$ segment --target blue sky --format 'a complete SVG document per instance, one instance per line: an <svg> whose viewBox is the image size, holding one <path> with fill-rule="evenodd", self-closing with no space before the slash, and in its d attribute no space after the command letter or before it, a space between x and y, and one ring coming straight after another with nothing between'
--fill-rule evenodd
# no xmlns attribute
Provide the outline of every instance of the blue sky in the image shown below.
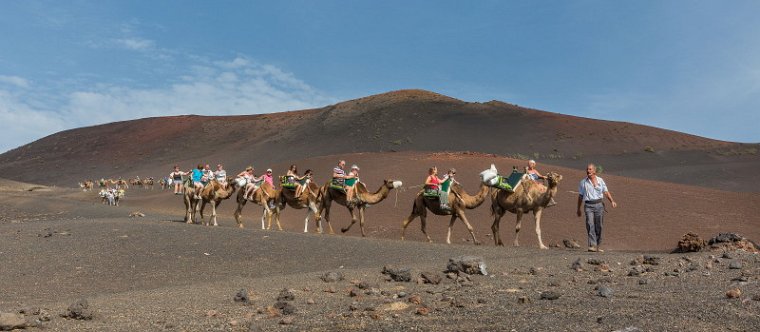
<svg viewBox="0 0 760 332"><path fill-rule="evenodd" d="M422 88L468 101L499 100L548 111L602 119L640 123L728 141L760 142L760 24L760 1L751 1L339 1L8 1L0 2L0 151L11 149L61 130L140 117L186 114L223 115L265 113L324 106L335 102L398 89Z"/></svg>

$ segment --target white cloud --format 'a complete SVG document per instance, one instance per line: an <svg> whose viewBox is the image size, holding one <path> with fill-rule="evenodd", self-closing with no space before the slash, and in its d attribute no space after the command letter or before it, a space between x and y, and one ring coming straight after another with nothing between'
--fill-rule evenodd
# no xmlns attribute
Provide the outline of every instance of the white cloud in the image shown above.
<svg viewBox="0 0 760 332"><path fill-rule="evenodd" d="M33 92L23 98L0 89L0 141L0 150L4 151L61 130L116 121L148 117L190 114L209 115L253 114L278 112L316 107L335 102L334 98L326 96L293 75L274 66L258 63L250 59L240 57L228 62L214 62L195 64L184 73L178 75L172 82L157 88L148 89L125 86L93 84L86 89L78 89L52 98L41 93L35 96Z"/></svg>
<svg viewBox="0 0 760 332"><path fill-rule="evenodd" d="M116 44L124 48L131 50L139 51L151 49L153 48L155 43L151 40L135 37L127 38L115 39Z"/></svg>
<svg viewBox="0 0 760 332"><path fill-rule="evenodd" d="M28 88L29 86L29 81L21 77L16 76L12 76L0 75L0 83L5 83L13 85L17 87L24 88Z"/></svg>

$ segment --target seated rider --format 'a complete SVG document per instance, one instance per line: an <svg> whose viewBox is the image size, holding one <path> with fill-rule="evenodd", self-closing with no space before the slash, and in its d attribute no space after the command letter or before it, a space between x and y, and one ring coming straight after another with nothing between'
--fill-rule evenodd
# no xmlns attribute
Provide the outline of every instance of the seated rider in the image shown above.
<svg viewBox="0 0 760 332"><path fill-rule="evenodd" d="M434 167L429 168L429 174L425 181L425 188L431 190L438 191L439 195L440 204L440 208L448 210L450 208L448 204L448 191L441 191L440 185L444 180L437 177L438 171L436 166L432 166Z"/></svg>
<svg viewBox="0 0 760 332"><path fill-rule="evenodd" d="M309 174L304 174L304 176L299 176L298 174L297 167L294 163L293 165L291 165L286 174L286 182L291 185L292 185L295 190L295 197L299 197L302 190L303 186L308 179L306 178L310 176ZM311 170L307 170L308 173Z"/></svg>
<svg viewBox="0 0 760 332"><path fill-rule="evenodd" d="M245 188L244 197L247 201L252 199L252 194L256 186L255 183L261 181L262 179L261 177L257 178L254 174L254 169L252 166L248 166L245 170L237 175L237 177L245 179Z"/></svg>
<svg viewBox="0 0 760 332"><path fill-rule="evenodd" d="M204 185L202 181L204 174L203 175L203 170L204 166L202 164L198 164L196 168L191 171L191 177L195 190L195 198L198 199L201 191L203 189Z"/></svg>
<svg viewBox="0 0 760 332"><path fill-rule="evenodd" d="M546 177L540 174L537 169L536 166L536 162L533 160L529 160L528 163L528 167L526 168L526 172L531 179L537 182L538 180L542 179L546 179ZM557 204L553 197L552 197L550 201L547 205L548 208Z"/></svg>
<svg viewBox="0 0 760 332"><path fill-rule="evenodd" d="M344 186L346 173L345 173L344 169L346 164L344 160L340 160L337 166L333 169L332 180L332 184L340 186Z"/></svg>
<svg viewBox="0 0 760 332"><path fill-rule="evenodd" d="M344 184L346 191L346 199L347 203L354 202L355 198L354 191L355 185L359 180L359 168L355 163L351 168L350 172L344 176Z"/></svg>
<svg viewBox="0 0 760 332"><path fill-rule="evenodd" d="M227 184L227 179L226 170L223 169L223 165L218 163L217 168L217 169L214 173L214 177L220 184L225 185Z"/></svg>
<svg viewBox="0 0 760 332"><path fill-rule="evenodd" d="M313 174L311 169L307 169L304 174L301 178L297 179L297 183L300 184L297 186L296 195L297 198L302 192L308 185L311 181Z"/></svg>
<svg viewBox="0 0 760 332"><path fill-rule="evenodd" d="M203 169L203 176L202 181L204 185L208 184L210 181L214 179L214 173L211 169L209 164L206 164Z"/></svg>

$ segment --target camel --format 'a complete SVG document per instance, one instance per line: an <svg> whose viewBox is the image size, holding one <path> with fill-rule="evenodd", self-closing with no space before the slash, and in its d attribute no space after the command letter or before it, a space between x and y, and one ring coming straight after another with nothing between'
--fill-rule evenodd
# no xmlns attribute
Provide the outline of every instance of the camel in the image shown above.
<svg viewBox="0 0 760 332"><path fill-rule="evenodd" d="M331 181L329 181L320 189L321 201L316 220L318 232L322 234L321 215L323 211L325 212L324 219L329 229L330 234L334 234L330 221L330 209L333 202L347 207L351 216L351 223L346 227L341 229L341 232L345 233L358 221L354 213L354 209L358 207L359 216L359 220L362 237L366 237L365 228L365 221L364 212L367 206L371 204L377 204L385 199L388 195L391 189L395 189L402 186L402 181L384 180L384 182L375 193L370 193L363 182L357 181L355 185L355 194L358 199L358 204L347 204L346 199L346 192L331 187Z"/></svg>
<svg viewBox="0 0 760 332"><path fill-rule="evenodd" d="M451 244L450 240L453 226L458 217L463 221L471 235L474 244L479 245L480 243L476 238L472 227L465 214L465 210L477 208L484 202L490 189L487 185L482 184L478 193L473 196L467 194L464 190L458 183L453 183L450 189L449 202L450 210L445 210L441 209L439 199L424 197L422 191L418 194L414 202L412 212L403 222L402 234L401 239L404 240L404 234L407 227L415 218L419 216L421 221L421 230L426 237L429 243L433 241L426 231L426 221L427 209L437 215L451 215L451 217L448 228L446 243Z"/></svg>
<svg viewBox="0 0 760 332"><path fill-rule="evenodd" d="M264 212L261 219L262 229L265 229L265 219L269 220L267 229L271 229L272 218L274 213L270 207L270 204L274 205L277 196L277 192L272 185L265 181L264 181L259 187L255 189L251 195L253 199L248 199L244 198L245 192L245 186L241 186L241 190L239 190L236 198L238 205L234 213L234 216L239 228L244 228L243 222L240 218L242 215L242 210L245 204L250 201L263 207ZM278 218L277 225L279 230L282 230L281 226Z"/></svg>
<svg viewBox="0 0 760 332"><path fill-rule="evenodd" d="M280 225L279 220L280 212L287 206L297 209L307 208L309 210L305 218L304 229L304 233L308 232L309 215L314 213L315 223L318 219L319 213L318 208L321 203L320 187L312 182L309 182L302 191L298 197L295 196L295 189L281 188L277 193L276 198L277 196L276 208L274 212L278 227Z"/></svg>
<svg viewBox="0 0 760 332"><path fill-rule="evenodd" d="M518 237L521 227L521 220L524 213L528 213L532 211L534 215L539 246L542 249L548 249L542 242L540 225L542 211L556 194L558 184L562 180L562 176L554 172L549 172L546 176L548 184L548 188L542 184L535 181L524 178L513 192L505 190L495 190L491 195L492 204L491 211L494 218L492 229L495 245L504 246L499 234L499 224L500 220L507 211L516 214L516 222L514 246L519 246Z"/></svg>
<svg viewBox="0 0 760 332"><path fill-rule="evenodd" d="M196 198L195 192L195 188L192 179L188 178L183 184L184 188L183 201L185 205L186 211L185 222L189 224L192 223L196 223L196 214L200 207L201 198Z"/></svg>
<svg viewBox="0 0 760 332"><path fill-rule="evenodd" d="M204 187L200 194L201 200L200 213L202 222L204 219L204 214L203 214L206 204L210 203L212 210L209 220L204 223L208 227L210 222L213 222L213 226L218 226L217 221L217 215L216 210L223 200L225 200L231 197L237 189L237 182L233 181L229 181L225 184L220 183L215 179L213 179Z"/></svg>
<svg viewBox="0 0 760 332"><path fill-rule="evenodd" d="M94 183L93 181L88 179L83 182L80 182L79 185L83 190L84 191L90 191L93 189Z"/></svg>

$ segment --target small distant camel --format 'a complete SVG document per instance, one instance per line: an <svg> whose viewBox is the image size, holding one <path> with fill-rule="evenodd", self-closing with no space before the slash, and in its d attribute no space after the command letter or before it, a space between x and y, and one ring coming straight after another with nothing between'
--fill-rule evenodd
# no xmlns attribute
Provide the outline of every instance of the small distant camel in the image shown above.
<svg viewBox="0 0 760 332"><path fill-rule="evenodd" d="M548 184L548 188L542 184L524 177L523 179L513 192L505 190L495 190L491 195L492 204L491 211L494 218L492 229L495 245L504 246L499 234L499 224L500 220L507 211L517 215L515 233L514 246L519 246L518 239L519 232L521 228L521 221L523 214L533 212L535 218L536 230L540 249L548 249L542 242L540 225L542 212L556 194L558 185L563 176L554 172L549 172L546 176Z"/></svg>
<svg viewBox="0 0 760 332"><path fill-rule="evenodd" d="M321 195L321 204L317 216L317 224L318 232L322 234L321 215L324 210L324 219L329 229L330 234L334 234L330 221L330 209L333 202L347 207L351 216L351 223L346 227L341 229L341 232L346 233L357 222L357 218L354 213L354 209L358 208L359 215L358 219L360 226L362 237L366 237L365 228L365 220L364 213L367 206L371 204L377 204L386 198L391 190L401 187L403 182L387 179L375 193L370 193L363 182L357 181L355 185L355 195L358 200L358 204L347 204L346 195L345 191L333 188L330 180L320 189Z"/></svg>
<svg viewBox="0 0 760 332"><path fill-rule="evenodd" d="M83 191L90 191L92 190L94 186L94 182L93 181L88 179L83 182L81 182L79 183L79 187L83 189Z"/></svg>
<svg viewBox="0 0 760 332"><path fill-rule="evenodd" d="M451 238L452 228L457 218L459 218L463 221L471 235L474 244L479 245L480 243L476 238L472 227L465 214L465 210L477 208L485 201L490 188L482 183L478 193L473 196L467 194L459 184L455 183L451 185L451 193L448 197L450 209L446 210L441 209L439 199L435 197L425 197L421 190L415 199L411 213L403 222L402 234L401 238L403 241L406 228L415 218L419 217L421 221L421 230L426 237L429 243L433 241L426 231L426 225L427 209L436 215L451 215L448 230L446 243L451 244Z"/></svg>

